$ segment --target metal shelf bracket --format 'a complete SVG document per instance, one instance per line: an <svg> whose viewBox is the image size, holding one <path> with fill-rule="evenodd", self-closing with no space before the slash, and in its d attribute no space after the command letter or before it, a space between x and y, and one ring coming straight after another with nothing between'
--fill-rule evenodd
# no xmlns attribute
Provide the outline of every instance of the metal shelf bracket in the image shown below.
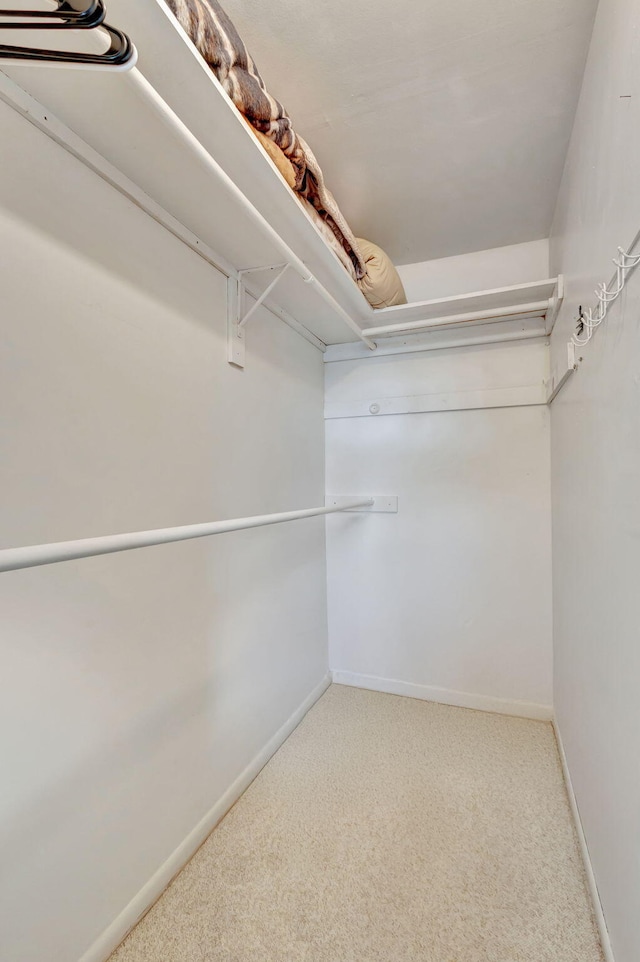
<svg viewBox="0 0 640 962"><path fill-rule="evenodd" d="M244 329L250 318L272 292L288 269L290 265L286 263L264 267L249 268L238 271L236 276L228 277L227 304L228 362L236 367L245 368L245 338ZM261 295L256 298L252 306L243 312L246 291L244 281L245 275L272 270L276 273Z"/></svg>

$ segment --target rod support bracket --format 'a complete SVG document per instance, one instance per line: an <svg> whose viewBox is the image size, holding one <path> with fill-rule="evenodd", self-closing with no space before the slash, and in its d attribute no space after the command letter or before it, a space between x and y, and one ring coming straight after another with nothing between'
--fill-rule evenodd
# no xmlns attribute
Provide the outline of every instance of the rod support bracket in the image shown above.
<svg viewBox="0 0 640 962"><path fill-rule="evenodd" d="M344 509L344 513L354 512L377 513L398 513L398 496L381 495L375 496L362 495L363 500L369 498L370 503L361 507ZM339 509L344 505L352 503L354 500L358 500L358 496L344 495L326 495L325 503L327 507L331 507Z"/></svg>

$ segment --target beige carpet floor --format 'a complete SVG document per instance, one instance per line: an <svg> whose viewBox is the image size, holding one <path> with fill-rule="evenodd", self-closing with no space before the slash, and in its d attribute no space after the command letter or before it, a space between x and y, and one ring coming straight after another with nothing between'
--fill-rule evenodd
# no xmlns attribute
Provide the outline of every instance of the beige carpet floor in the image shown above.
<svg viewBox="0 0 640 962"><path fill-rule="evenodd" d="M602 962L551 725L332 685L163 896L112 957L112 962L431 962Z"/></svg>

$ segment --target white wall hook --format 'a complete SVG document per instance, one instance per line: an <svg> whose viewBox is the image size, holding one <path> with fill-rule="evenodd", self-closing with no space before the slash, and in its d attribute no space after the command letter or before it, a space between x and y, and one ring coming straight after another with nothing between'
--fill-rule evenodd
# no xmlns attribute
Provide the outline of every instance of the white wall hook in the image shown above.
<svg viewBox="0 0 640 962"><path fill-rule="evenodd" d="M596 328L600 326L606 318L609 307L618 297L622 291L631 273L640 263L640 253L631 253L640 239L639 231L627 252L618 246L618 256L612 260L616 268L615 274L607 286L603 281L594 290L598 303L595 309L589 309L582 314L580 319L584 324L583 337L574 332L571 338L571 344L581 347L590 341Z"/></svg>

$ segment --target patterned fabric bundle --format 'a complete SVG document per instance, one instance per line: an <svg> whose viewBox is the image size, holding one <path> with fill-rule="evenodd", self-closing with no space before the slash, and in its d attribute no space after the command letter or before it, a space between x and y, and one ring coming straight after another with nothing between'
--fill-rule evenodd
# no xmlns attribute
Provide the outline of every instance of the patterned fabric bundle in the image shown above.
<svg viewBox="0 0 640 962"><path fill-rule="evenodd" d="M216 0L167 0L168 5L235 105L254 127L273 141L291 161L296 173L295 190L311 204L331 229L353 263L357 280L368 272L358 243L325 183L322 172L309 146L295 132L284 107L269 94L255 64L231 21Z"/></svg>

